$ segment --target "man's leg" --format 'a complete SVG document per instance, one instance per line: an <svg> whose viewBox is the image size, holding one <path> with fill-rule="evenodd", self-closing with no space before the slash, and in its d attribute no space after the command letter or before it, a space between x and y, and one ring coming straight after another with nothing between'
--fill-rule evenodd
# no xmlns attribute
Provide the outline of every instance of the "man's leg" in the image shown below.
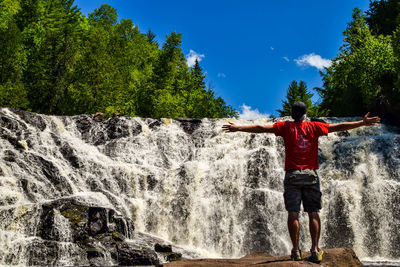
<svg viewBox="0 0 400 267"><path fill-rule="evenodd" d="M288 227L290 236L293 246L293 250L295 250L295 251L299 250L299 236L300 226L298 216L299 218L299 212L289 212L288 215Z"/></svg>
<svg viewBox="0 0 400 267"><path fill-rule="evenodd" d="M307 186L305 186L302 192L302 197L304 209L308 213L309 219L309 227L311 238L312 244L311 251L319 251L318 243L319 241L321 228L321 224L319 215L319 211L322 207L321 196L320 184L318 175L316 171L310 171L310 180L313 180L313 183Z"/></svg>
<svg viewBox="0 0 400 267"><path fill-rule="evenodd" d="M311 251L318 251L319 249L318 244L320 236L321 225L319 213L317 212L308 212L309 220L309 227L312 243Z"/></svg>
<svg viewBox="0 0 400 267"><path fill-rule="evenodd" d="M284 185L284 195L285 207L288 212L288 221L287 221L289 233L293 246L291 253L291 260L298 261L302 260L301 252L299 248L299 235L300 229L299 218L299 214L302 196L301 187L299 187L294 183L296 180L296 176L295 171L288 171L285 176Z"/></svg>

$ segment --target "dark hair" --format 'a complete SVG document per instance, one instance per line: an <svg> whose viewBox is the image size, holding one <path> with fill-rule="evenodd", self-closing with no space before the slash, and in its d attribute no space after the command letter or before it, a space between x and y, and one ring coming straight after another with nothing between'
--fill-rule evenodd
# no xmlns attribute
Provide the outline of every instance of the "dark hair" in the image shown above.
<svg viewBox="0 0 400 267"><path fill-rule="evenodd" d="M292 110L291 115L293 119L297 121L300 120L304 119L303 117L306 113L307 112L307 108L305 104L306 103L304 103L300 101L296 101L292 106Z"/></svg>

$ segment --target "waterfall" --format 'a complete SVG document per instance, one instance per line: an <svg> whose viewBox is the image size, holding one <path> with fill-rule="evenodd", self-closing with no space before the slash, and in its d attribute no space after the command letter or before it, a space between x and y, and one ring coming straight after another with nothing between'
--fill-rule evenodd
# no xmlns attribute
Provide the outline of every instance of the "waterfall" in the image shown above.
<svg viewBox="0 0 400 267"><path fill-rule="evenodd" d="M57 265L70 265L77 262L88 263L80 248L73 240L70 223L62 213L53 212L55 229L46 234L57 238L52 250L38 233L44 217L38 215L43 208L57 200L75 198L82 202L112 210L133 221L135 232L150 234L205 257L238 257L254 251L261 251L281 255L290 252L291 244L286 225L287 214L283 201L284 151L283 140L271 134L224 133L221 128L229 119L180 120L121 117L97 121L91 115L67 116L49 116L2 108L0 115L0 264L30 264L31 247L42 243L45 253L57 253ZM319 154L321 186L323 195L321 247L352 247L361 259L380 259L395 260L400 258L400 140L399 129L381 124L328 135L319 139ZM311 245L308 230L308 217L301 212L301 249L308 250ZM251 121L231 119L238 124L271 124L284 118ZM360 118L323 118L328 123L356 120ZM134 237L127 229L127 236L134 242ZM102 258L111 257L104 251Z"/></svg>

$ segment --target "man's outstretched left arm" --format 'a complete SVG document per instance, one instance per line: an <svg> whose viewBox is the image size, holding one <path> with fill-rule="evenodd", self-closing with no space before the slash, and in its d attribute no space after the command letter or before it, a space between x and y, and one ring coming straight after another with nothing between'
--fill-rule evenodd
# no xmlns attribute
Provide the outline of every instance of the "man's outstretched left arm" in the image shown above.
<svg viewBox="0 0 400 267"><path fill-rule="evenodd" d="M370 113L369 112L364 116L363 120L350 122L346 122L335 124L330 124L329 126L329 130L330 134L332 132L344 131L360 127L365 126L371 126L376 125L380 122L380 118L376 116L377 117L368 117Z"/></svg>

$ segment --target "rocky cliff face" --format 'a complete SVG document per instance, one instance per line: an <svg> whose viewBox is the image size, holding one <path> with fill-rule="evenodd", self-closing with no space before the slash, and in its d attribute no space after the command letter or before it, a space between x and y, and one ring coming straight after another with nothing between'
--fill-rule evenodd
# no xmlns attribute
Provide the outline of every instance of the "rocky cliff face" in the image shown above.
<svg viewBox="0 0 400 267"><path fill-rule="evenodd" d="M2 209L0 213L3 219L2 225L9 225L7 230L21 233L31 240L27 242L13 242L16 247L8 247L9 251L3 251L2 259L4 264L11 265L22 264L31 265L107 265L111 263L122 265L152 265L160 263L157 254L149 248L141 248L125 240L134 236L134 227L132 221L117 214L115 210L91 205L77 198L59 198L59 199L38 204L24 205ZM17 213L18 218L14 218Z"/></svg>
<svg viewBox="0 0 400 267"><path fill-rule="evenodd" d="M220 128L227 120L180 120L129 118L121 117L100 121L89 115L67 117L47 116L0 108L0 264L58 265L95 264L126 264L126 260L135 258L152 264L176 257L164 252L155 252L154 244L170 241L179 246L172 246L173 250L187 257L208 256L238 256L261 250L278 256L290 251L290 241L286 231L286 213L283 206L282 191L284 149L282 139L267 134L223 133ZM398 192L400 185L400 142L399 129L382 125L372 128L364 128L320 138L320 172L324 202L321 214L324 227L321 242L324 247L352 247L360 257L394 259L400 257L400 200ZM306 250L309 246L307 220L302 216L301 243ZM261 120L254 123L272 124L273 120ZM326 118L327 122L338 122L337 118ZM239 121L238 124L250 124L255 122Z"/></svg>

